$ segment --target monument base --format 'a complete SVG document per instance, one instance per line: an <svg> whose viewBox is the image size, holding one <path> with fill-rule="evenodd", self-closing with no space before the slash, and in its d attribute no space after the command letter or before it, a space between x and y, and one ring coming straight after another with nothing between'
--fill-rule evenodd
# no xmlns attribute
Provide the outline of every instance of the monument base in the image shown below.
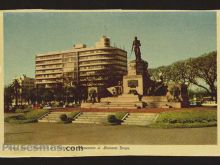
<svg viewBox="0 0 220 165"><path fill-rule="evenodd" d="M143 76L141 75L126 75L128 76L124 76L123 79L123 93L127 94L136 93L140 95L143 95Z"/></svg>
<svg viewBox="0 0 220 165"><path fill-rule="evenodd" d="M188 107L186 106L188 105L183 102L176 102L172 101L170 102L168 101L166 96L143 96L142 99L142 101L146 103L146 108L179 108Z"/></svg>
<svg viewBox="0 0 220 165"><path fill-rule="evenodd" d="M145 102L140 101L140 99L138 95L128 94L123 94L117 97L112 97L102 98L100 103L93 103L95 104L89 103L83 103L81 104L81 108L92 108L109 109L136 109L143 108L145 104L143 103Z"/></svg>

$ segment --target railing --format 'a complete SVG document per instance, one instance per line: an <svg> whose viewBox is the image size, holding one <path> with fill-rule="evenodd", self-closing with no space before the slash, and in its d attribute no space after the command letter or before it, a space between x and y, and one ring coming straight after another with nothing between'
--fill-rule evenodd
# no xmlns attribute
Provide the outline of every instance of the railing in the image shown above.
<svg viewBox="0 0 220 165"><path fill-rule="evenodd" d="M38 120L42 119L44 117L50 113L50 111L48 111L48 112L39 117Z"/></svg>
<svg viewBox="0 0 220 165"><path fill-rule="evenodd" d="M126 119L129 114L130 113L126 113L124 117L123 116L122 120L123 122L125 118Z"/></svg>
<svg viewBox="0 0 220 165"><path fill-rule="evenodd" d="M74 120L80 116L81 114L81 112L80 112L75 116L74 116L73 120Z"/></svg>

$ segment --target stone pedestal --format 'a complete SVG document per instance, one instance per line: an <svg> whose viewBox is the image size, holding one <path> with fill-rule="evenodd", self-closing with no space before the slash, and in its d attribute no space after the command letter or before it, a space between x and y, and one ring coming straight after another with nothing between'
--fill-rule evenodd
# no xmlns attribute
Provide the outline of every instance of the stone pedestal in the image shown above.
<svg viewBox="0 0 220 165"><path fill-rule="evenodd" d="M123 93L126 94L133 94L137 93L138 94L143 95L143 76L141 75L126 75L128 76L124 76L123 79Z"/></svg>
<svg viewBox="0 0 220 165"><path fill-rule="evenodd" d="M136 94L143 95L144 93L144 88L147 83L145 80L146 80L147 76L146 74L147 66L146 67L147 62L143 61L144 60L138 61L132 60L134 61L130 61L128 67L128 75L124 76L123 79L123 93L126 94Z"/></svg>

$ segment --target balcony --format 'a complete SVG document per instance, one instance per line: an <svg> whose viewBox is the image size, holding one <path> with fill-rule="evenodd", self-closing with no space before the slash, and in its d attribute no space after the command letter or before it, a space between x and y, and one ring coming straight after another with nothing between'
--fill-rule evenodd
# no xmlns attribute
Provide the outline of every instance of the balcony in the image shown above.
<svg viewBox="0 0 220 165"><path fill-rule="evenodd" d="M62 74L62 71L53 71L55 72L51 71L49 72L45 72L37 73L36 71L36 75L40 75L51 74Z"/></svg>
<svg viewBox="0 0 220 165"><path fill-rule="evenodd" d="M58 60L60 61L52 61L44 63L36 63L36 67L37 66L49 65L60 64L62 63L62 60Z"/></svg>
<svg viewBox="0 0 220 165"><path fill-rule="evenodd" d="M89 56L85 58L80 57L79 60L79 62L87 61L102 60L121 60L127 62L127 58L119 56L120 55L108 56L99 56L95 55L97 56Z"/></svg>
<svg viewBox="0 0 220 165"><path fill-rule="evenodd" d="M36 61L44 61L53 60L57 60L62 59L62 56L58 57L55 57L51 58L53 57L49 58L51 57L49 56L46 57L48 58L36 57Z"/></svg>
<svg viewBox="0 0 220 165"><path fill-rule="evenodd" d="M62 69L63 68L61 64L60 66L50 67L43 67L45 68L41 67L36 67L36 71L45 70L59 69Z"/></svg>
<svg viewBox="0 0 220 165"><path fill-rule="evenodd" d="M60 76L50 76L46 77L36 77L36 80L51 79L55 79L53 78L57 79L60 79L62 77Z"/></svg>

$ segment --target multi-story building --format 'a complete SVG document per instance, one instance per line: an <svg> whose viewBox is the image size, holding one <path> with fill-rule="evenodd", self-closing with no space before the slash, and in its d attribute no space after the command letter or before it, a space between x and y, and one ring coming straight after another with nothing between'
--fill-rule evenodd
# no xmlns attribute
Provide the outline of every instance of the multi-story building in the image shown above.
<svg viewBox="0 0 220 165"><path fill-rule="evenodd" d="M72 49L64 51L60 51L41 54L36 55L36 72L35 70L36 85L50 88L55 86L59 83L63 83L67 80L72 82L71 83L79 84L83 86L91 88L98 87L102 87L106 88L112 86L117 85L119 81L122 81L123 75L127 75L127 52L123 50L116 47L112 47L110 44L110 39L104 36L96 43L95 47L88 48L85 44L78 44L74 45Z"/></svg>

